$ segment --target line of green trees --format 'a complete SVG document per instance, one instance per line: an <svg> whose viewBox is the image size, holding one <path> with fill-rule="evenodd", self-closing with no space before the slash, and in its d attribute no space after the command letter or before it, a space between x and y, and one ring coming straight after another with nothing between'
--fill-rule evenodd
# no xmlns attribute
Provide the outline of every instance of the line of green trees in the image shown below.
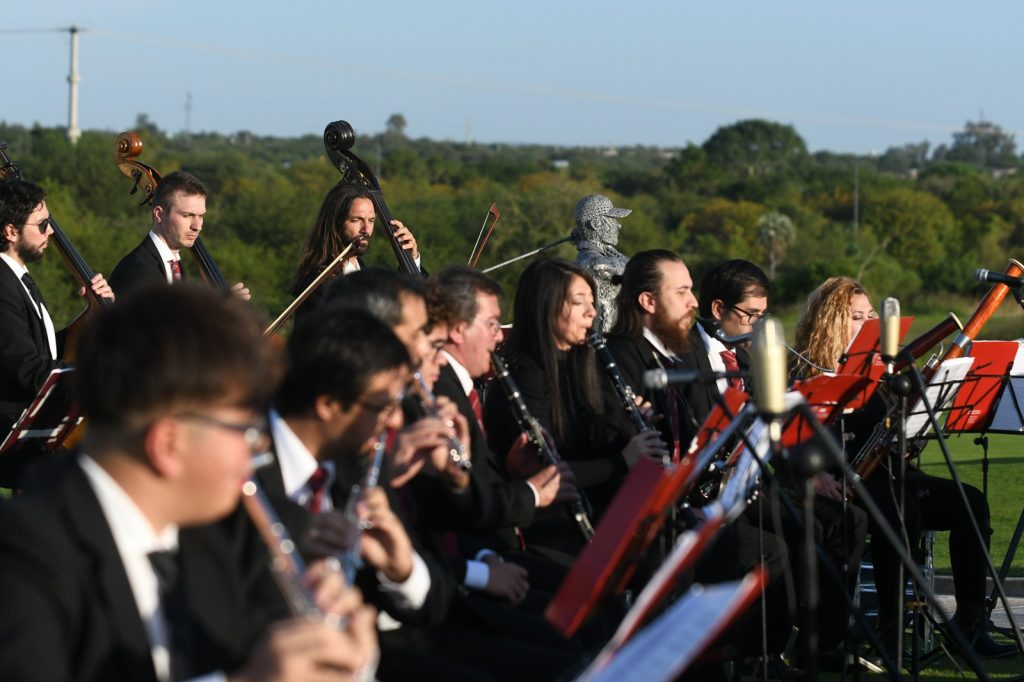
<svg viewBox="0 0 1024 682"><path fill-rule="evenodd" d="M359 135L354 151L378 170L391 211L410 226L431 269L466 261L489 206L496 201L502 217L480 263L483 268L570 233L575 202L586 194L603 193L634 212L625 221L619 248L626 254L655 246L679 251L697 276L724 258L743 257L759 263L774 276L778 304L798 302L828 275L845 274L860 278L877 296L898 295L909 305L926 306L952 294L977 298L980 288L971 278L976 266L999 271L1024 243L1024 181L1013 137L989 122L969 123L950 143L931 150L927 142L895 147L876 157L811 152L793 127L764 120L746 120L720 128L705 143L672 150L647 147L608 149L461 143L406 138L404 117L394 115L380 134ZM211 191L203 237L228 279L246 281L257 304L273 316L291 302L287 290L302 245L324 193L339 179L316 134L293 139L261 137L247 133L167 135L142 115L136 128L146 145L141 159L164 173L183 167L200 177ZM147 233L150 215L114 162L115 132L87 131L75 147L67 143L63 129L0 124L0 137L27 177L47 188L51 211L93 268L106 273ZM55 253L38 265L40 284L58 318L68 319L80 307ZM390 265L394 258L382 237L371 251L371 262ZM510 291L524 264L520 263L495 273ZM573 259L574 247L563 244L552 253Z"/></svg>

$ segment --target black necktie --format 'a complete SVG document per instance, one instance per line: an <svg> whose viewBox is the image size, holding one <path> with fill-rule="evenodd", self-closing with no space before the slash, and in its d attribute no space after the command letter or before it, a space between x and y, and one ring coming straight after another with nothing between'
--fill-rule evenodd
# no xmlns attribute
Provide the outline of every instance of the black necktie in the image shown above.
<svg viewBox="0 0 1024 682"><path fill-rule="evenodd" d="M21 279L28 291L32 299L40 309L45 306L45 303L40 290L28 272L25 272Z"/></svg>
<svg viewBox="0 0 1024 682"><path fill-rule="evenodd" d="M162 550L148 553L148 557L157 578L160 602L169 627L170 640L168 644L170 655L170 671L172 680L183 680L191 677L189 658L191 650L191 631L187 600L182 581L179 581L179 565L177 551Z"/></svg>

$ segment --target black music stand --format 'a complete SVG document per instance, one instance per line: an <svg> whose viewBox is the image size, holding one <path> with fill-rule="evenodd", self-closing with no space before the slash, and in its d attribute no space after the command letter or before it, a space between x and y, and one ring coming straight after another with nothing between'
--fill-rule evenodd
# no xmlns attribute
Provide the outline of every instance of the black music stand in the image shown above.
<svg viewBox="0 0 1024 682"><path fill-rule="evenodd" d="M13 488L24 466L34 459L57 452L74 429L82 420L80 410L72 400L70 393L69 380L74 368L59 368L52 371L35 397L0 444L0 485Z"/></svg>

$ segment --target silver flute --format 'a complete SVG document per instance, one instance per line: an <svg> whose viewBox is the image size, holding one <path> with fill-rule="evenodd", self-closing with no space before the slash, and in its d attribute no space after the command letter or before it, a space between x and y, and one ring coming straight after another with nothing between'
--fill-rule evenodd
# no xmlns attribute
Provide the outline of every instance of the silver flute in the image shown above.
<svg viewBox="0 0 1024 682"><path fill-rule="evenodd" d="M360 537L363 530L369 527L358 519L357 507L364 490L372 488L378 485L387 437L386 429L379 434L374 446L374 452L369 466L362 481L354 484L350 491L343 514L353 531L353 536L349 546L336 556L346 581L350 585L354 584L356 572L362 565L360 554Z"/></svg>
<svg viewBox="0 0 1024 682"><path fill-rule="evenodd" d="M414 385L419 395L420 401L428 417L440 419L440 415L436 405L436 398L426 383L421 373L417 370L413 375ZM463 443L457 436L454 435L448 439L448 447L449 457L462 471L467 472L472 469L472 463Z"/></svg>
<svg viewBox="0 0 1024 682"><path fill-rule="evenodd" d="M343 627L343 621L336 615L323 612L316 604L313 596L305 584L306 565L289 533L277 514L257 480L254 476L242 485L242 504L269 550L271 557L271 572L293 615L314 620L319 620L336 627ZM269 452L254 458L254 469L269 462L273 457Z"/></svg>

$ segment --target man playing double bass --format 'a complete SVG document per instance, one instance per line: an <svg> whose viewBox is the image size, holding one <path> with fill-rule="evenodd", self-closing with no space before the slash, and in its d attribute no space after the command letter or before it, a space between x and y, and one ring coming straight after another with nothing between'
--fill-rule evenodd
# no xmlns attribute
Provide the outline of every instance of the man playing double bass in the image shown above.
<svg viewBox="0 0 1024 682"><path fill-rule="evenodd" d="M30 403L52 369L58 367L63 353L64 331L56 332L42 295L26 267L42 258L53 231L43 189L32 183L16 179L0 183L0 223L3 233L0 272L0 441L4 438L25 407ZM102 275L97 273L90 283L90 289L99 297L114 300L113 292Z"/></svg>
<svg viewBox="0 0 1024 682"><path fill-rule="evenodd" d="M184 171L175 171L162 178L157 186L152 199L152 229L139 245L120 260L111 275L110 284L116 292L123 294L144 284L160 282L173 283L187 277L181 263L180 250L192 247L200 235L206 212L206 188L195 176ZM240 282L230 288L234 294L245 300L250 299L250 291Z"/></svg>

